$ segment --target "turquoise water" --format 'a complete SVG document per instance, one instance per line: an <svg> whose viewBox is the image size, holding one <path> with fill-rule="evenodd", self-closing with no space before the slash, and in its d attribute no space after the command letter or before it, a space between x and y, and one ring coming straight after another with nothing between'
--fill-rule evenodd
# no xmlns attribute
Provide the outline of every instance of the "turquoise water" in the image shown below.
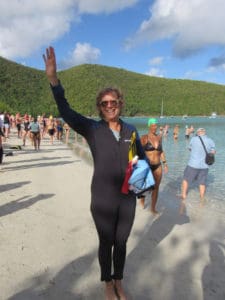
<svg viewBox="0 0 225 300"><path fill-rule="evenodd" d="M189 117L184 120L180 117L165 117L159 120L159 126L162 125L169 124L169 132L168 136L163 138L163 147L166 155L169 168L169 173L163 176L162 182L160 187L160 191L174 197L180 193L180 188L184 169L187 163L189 156L189 152L188 148L189 140L185 140L185 125L193 125L196 131L200 127L204 127L206 130L209 137L213 139L216 145L216 161L214 165L210 167L209 172L207 185L206 198L209 204L210 208L220 212L220 214L225 213L225 201L224 197L225 193L224 175L225 155L225 117L218 117L214 119L207 117ZM123 120L136 126L140 135L147 133L147 122L148 118L142 117L136 118L123 118ZM188 198L187 199L189 203L194 203L199 200L198 186L193 185L189 190ZM72 143L76 151L76 153L90 160L90 153L85 146L80 147L76 147L73 140ZM180 130L178 140L174 142L173 135L173 128L175 124L179 124Z"/></svg>
<svg viewBox="0 0 225 300"><path fill-rule="evenodd" d="M168 188L171 194L179 194L184 169L188 161L189 155L188 145L190 141L185 139L185 126L193 125L196 131L200 127L205 127L208 136L213 139L216 145L216 161L214 165L210 166L207 185L206 198L208 200L210 207L220 211L220 213L225 212L225 185L224 180L225 158L225 117L218 117L214 119L207 117L189 117L184 120L180 117L166 117L159 120L159 126L162 125L169 124L169 132L168 136L163 138L163 147L166 155L169 168L169 173L163 177L163 185ZM138 130L140 135L146 133L147 133L147 122L148 118L124 118L124 120L135 125ZM195 202L199 199L198 187L194 185L191 188L187 200ZM175 124L179 124L180 130L178 140L174 142L173 135L173 129Z"/></svg>

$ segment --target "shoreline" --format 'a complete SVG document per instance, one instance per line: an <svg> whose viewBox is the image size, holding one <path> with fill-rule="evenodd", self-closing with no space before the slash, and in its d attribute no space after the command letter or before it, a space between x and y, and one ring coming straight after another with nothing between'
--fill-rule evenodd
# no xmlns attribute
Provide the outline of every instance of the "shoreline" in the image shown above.
<svg viewBox="0 0 225 300"><path fill-rule="evenodd" d="M44 139L41 144L41 151L34 151L29 144L21 150L13 150L13 156L4 157L1 175L0 192L0 228L1 236L0 253L1 291L0 300L37 300L104 299L97 258L97 235L90 212L90 185L92 173L92 167L68 145L58 142L50 146L49 139ZM207 205L201 208L197 204L193 207L188 204L180 215L180 201L176 198L168 185L168 180L163 180L160 188L158 204L159 216L155 217L149 213L149 198L146 199L147 207L143 210L137 201L136 217L128 243L124 282L128 295L128 299L139 300L172 300L176 299L191 300L224 299L225 291L225 266L224 262L225 252L225 227L220 217L210 215ZM13 137L9 139L9 144L18 143L17 138Z"/></svg>

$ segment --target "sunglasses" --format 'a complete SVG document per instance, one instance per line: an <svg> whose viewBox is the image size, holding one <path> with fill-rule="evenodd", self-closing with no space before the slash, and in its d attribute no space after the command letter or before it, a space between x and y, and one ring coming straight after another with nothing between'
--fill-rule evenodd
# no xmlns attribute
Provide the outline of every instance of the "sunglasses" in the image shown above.
<svg viewBox="0 0 225 300"><path fill-rule="evenodd" d="M116 108L120 105L121 101L118 99L114 99L116 100L112 100L106 101L104 100L99 103L100 106L102 107L106 107L110 104L111 107Z"/></svg>

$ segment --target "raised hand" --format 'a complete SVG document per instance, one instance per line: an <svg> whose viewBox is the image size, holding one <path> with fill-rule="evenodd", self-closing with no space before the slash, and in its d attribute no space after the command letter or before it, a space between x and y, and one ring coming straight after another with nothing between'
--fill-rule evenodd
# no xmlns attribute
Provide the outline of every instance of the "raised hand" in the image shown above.
<svg viewBox="0 0 225 300"><path fill-rule="evenodd" d="M45 63L45 66L46 74L50 83L53 85L57 85L58 83L56 68L56 59L54 49L53 47L50 47L46 49L46 54L43 54L43 58Z"/></svg>

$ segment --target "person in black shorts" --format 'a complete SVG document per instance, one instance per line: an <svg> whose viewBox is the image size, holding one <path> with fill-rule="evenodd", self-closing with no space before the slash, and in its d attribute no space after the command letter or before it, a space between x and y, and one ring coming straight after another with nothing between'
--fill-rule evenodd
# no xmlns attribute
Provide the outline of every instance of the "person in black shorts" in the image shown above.
<svg viewBox="0 0 225 300"><path fill-rule="evenodd" d="M136 148L136 153L141 159L145 159L145 154L140 142L139 136L135 127L122 121L119 117L123 106L123 95L117 88L106 88L99 92L96 99L96 104L101 120L99 121L86 117L71 109L67 101L64 96L64 90L56 75L56 62L54 49L50 46L43 56L45 63L47 77L51 85L52 91L61 116L70 127L84 137L89 145L93 158L94 166L94 170L91 187L91 212L95 223L99 238L99 245L98 254L101 273L101 281L105 281L105 291L106 299L127 299L121 283L123 276L126 254L126 245L134 220L136 204L136 197L134 193L123 194L121 190L125 176L126 169L128 165L128 155L131 144L131 137L135 131L136 137L134 144Z"/></svg>

